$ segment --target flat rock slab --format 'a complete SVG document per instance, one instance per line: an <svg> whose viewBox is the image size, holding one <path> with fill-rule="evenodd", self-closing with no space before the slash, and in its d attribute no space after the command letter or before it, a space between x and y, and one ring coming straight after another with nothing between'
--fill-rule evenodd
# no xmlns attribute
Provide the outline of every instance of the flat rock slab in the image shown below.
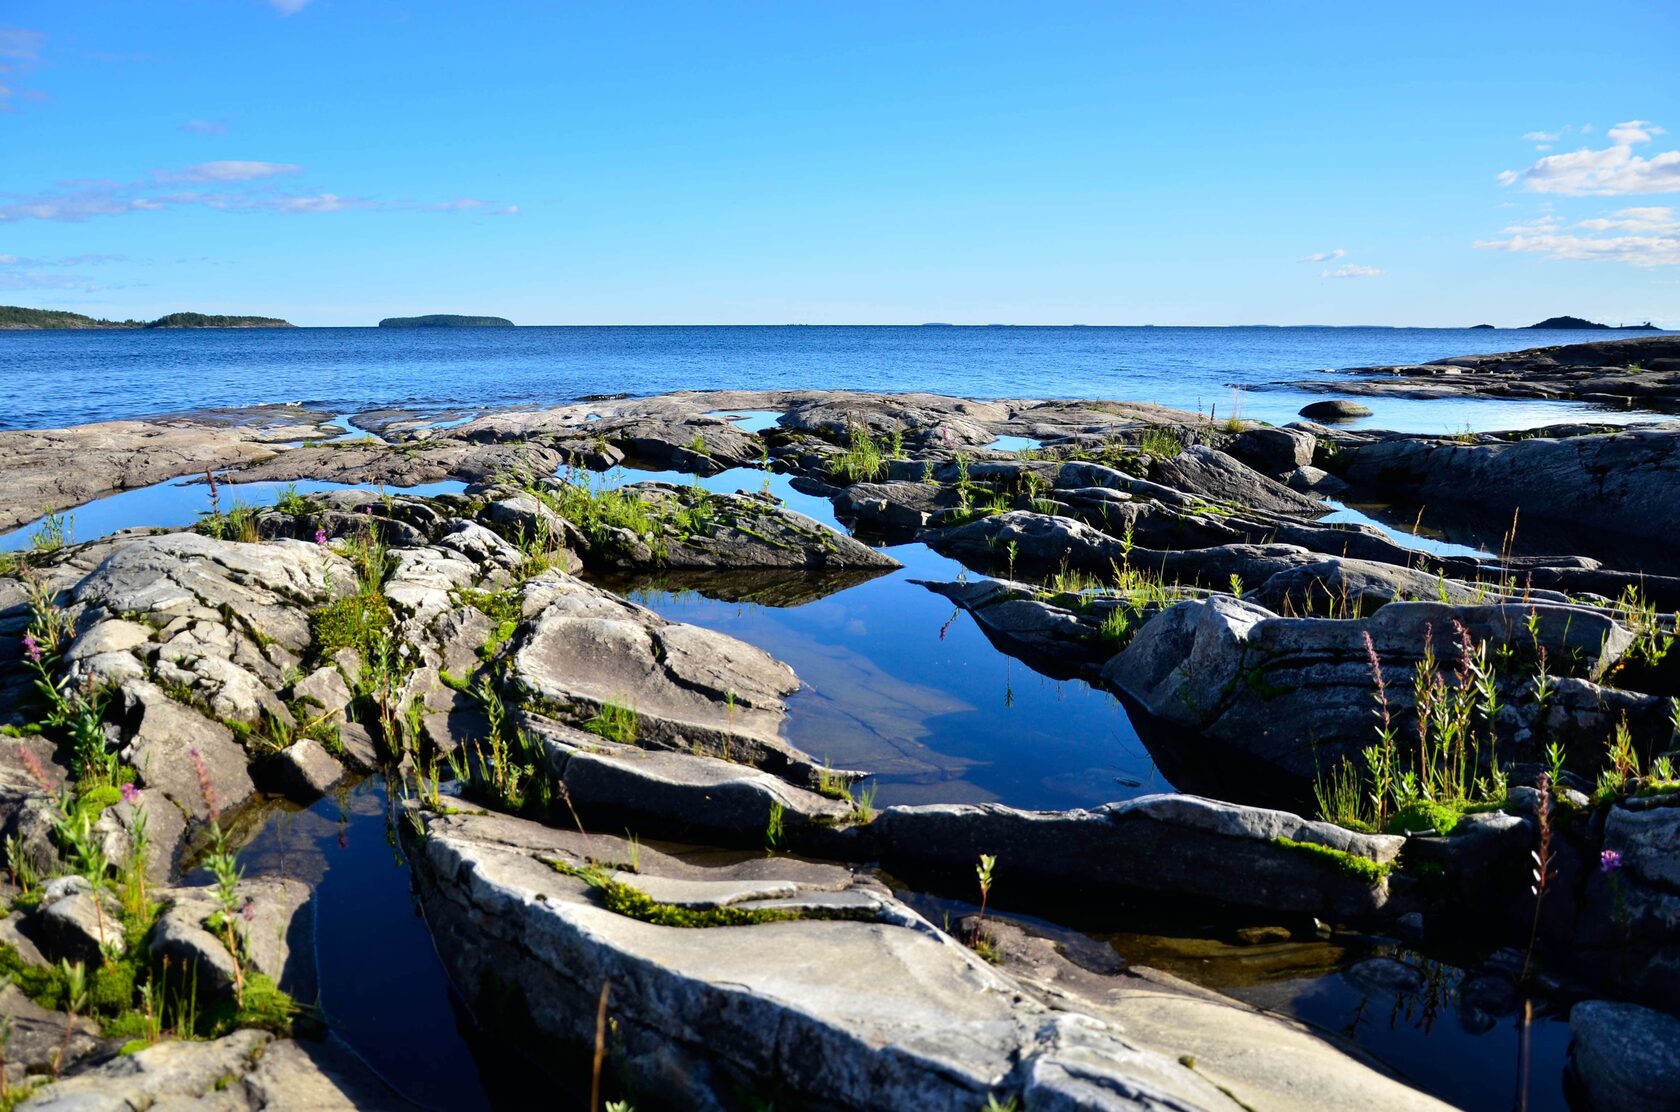
<svg viewBox="0 0 1680 1112"><path fill-rule="evenodd" d="M1011 875L1034 890L1065 890L1069 885L1090 893L1149 893L1272 912L1284 911L1330 918L1378 918L1386 913L1390 896L1386 880L1350 876L1334 860L1280 843L1280 839L1322 847L1385 866L1393 864L1405 840L1396 836L1362 834L1281 811L1235 805L1190 795L1153 795L1092 810L1032 812L990 803L886 807L866 829L872 852L890 865L950 870L972 863L981 853L996 856L999 875Z"/></svg>
<svg viewBox="0 0 1680 1112"><path fill-rule="evenodd" d="M297 407L273 406L253 415L253 420L238 423L186 416L95 423L66 429L0 432L0 533L47 513L79 504L105 493L145 486L179 476L248 463L275 455L278 444L313 437L329 415Z"/></svg>
<svg viewBox="0 0 1680 1112"><path fill-rule="evenodd" d="M1440 1107L1336 1052L1300 1029L1243 1008L1187 1000L1193 1011L1147 1013L1148 998L1171 992L1153 984L1090 1006L1063 993L1044 1000L927 923L872 882L809 863L771 857L707 870L643 849L639 872L617 876L647 893L752 896L793 888L797 895L731 904L792 912L804 917L729 927L669 927L613 913L577 877L560 874L550 863L622 856L622 840L552 830L508 815L422 814L426 835L413 849L423 905L440 954L469 1001L491 999L510 979L519 986L529 1021L519 1033L563 1044L588 1044L601 984L610 984L609 1014L619 1034L611 1059L638 1090L673 1106L710 1112L733 1106L731 1092L756 1091L773 1078L784 1099L838 1109L910 1108L966 1112L1014 1097L1034 1109L1231 1110L1249 1106L1329 1109L1352 1096L1370 1110ZM1218 1060L1220 1086L1179 1061L1185 1039L1198 1030L1218 1032L1209 1042L1246 1048ZM1245 1053L1281 1046L1285 1064L1243 1063ZM1114 1007L1134 1005L1136 1020L1120 1021Z"/></svg>
<svg viewBox="0 0 1680 1112"><path fill-rule="evenodd" d="M772 497L747 493L727 494L698 493L693 490L661 484L637 484L655 503L703 504L705 523L693 532L668 540L661 565L681 569L721 568L888 569L901 566L898 561L865 544L780 505Z"/></svg>
<svg viewBox="0 0 1680 1112"><path fill-rule="evenodd" d="M758 649L721 633L667 621L648 610L559 572L547 572L524 587L525 620L515 637L511 680L521 691L580 724L609 703L635 711L638 742L682 750L697 746L708 752L779 770L810 764L778 735L786 713L785 699L800 687L791 668Z"/></svg>
<svg viewBox="0 0 1680 1112"><path fill-rule="evenodd" d="M772 808L779 808L791 836L808 826L837 824L851 817L853 807L749 766L703 755L622 745L528 714L523 717L523 727L545 747L548 774L565 787L570 803L584 814L632 822L639 829L651 827L666 836L738 844L763 838Z"/></svg>
<svg viewBox="0 0 1680 1112"><path fill-rule="evenodd" d="M1392 436L1344 449L1337 462L1340 475L1356 487L1415 504L1480 510L1504 521L1517 512L1524 521L1557 523L1588 553L1625 567L1630 554L1644 558L1649 571L1672 570L1671 551L1664 540L1680 530L1680 501L1671 493L1680 487L1680 429L1669 427L1556 438L1541 436L1517 441L1465 444L1450 439Z"/></svg>

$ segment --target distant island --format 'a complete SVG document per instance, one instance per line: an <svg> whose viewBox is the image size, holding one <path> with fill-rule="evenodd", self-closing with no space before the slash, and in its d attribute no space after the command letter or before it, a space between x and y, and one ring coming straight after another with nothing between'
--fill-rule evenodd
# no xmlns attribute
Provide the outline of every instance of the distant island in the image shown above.
<svg viewBox="0 0 1680 1112"><path fill-rule="evenodd" d="M488 316L470 316L446 314L434 314L412 317L397 317L381 319L378 323L379 328L426 328L430 327L473 328L514 327L513 322L504 318Z"/></svg>
<svg viewBox="0 0 1680 1112"><path fill-rule="evenodd" d="M149 321L128 320L118 321L94 318L79 313L12 306L0 306L0 330L101 329L264 328L290 328L297 327L284 319L256 316L228 316L186 312L174 313Z"/></svg>
<svg viewBox="0 0 1680 1112"><path fill-rule="evenodd" d="M1593 322L1575 316L1559 316L1546 319L1527 327L1531 329L1573 330L1619 330L1662 331L1649 321L1639 325L1625 326L1615 326Z"/></svg>
<svg viewBox="0 0 1680 1112"><path fill-rule="evenodd" d="M1472 326L1470 330L1493 330L1496 326L1484 323Z"/></svg>

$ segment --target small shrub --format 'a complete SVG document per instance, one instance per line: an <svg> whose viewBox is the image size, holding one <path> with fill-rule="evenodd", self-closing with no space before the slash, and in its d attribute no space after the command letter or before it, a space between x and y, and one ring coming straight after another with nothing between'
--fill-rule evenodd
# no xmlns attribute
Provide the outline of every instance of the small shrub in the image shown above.
<svg viewBox="0 0 1680 1112"><path fill-rule="evenodd" d="M365 658L371 657L376 641L396 624L388 603L381 593L365 593L331 602L311 612L308 618L315 652L319 658L326 658L344 648L353 648Z"/></svg>

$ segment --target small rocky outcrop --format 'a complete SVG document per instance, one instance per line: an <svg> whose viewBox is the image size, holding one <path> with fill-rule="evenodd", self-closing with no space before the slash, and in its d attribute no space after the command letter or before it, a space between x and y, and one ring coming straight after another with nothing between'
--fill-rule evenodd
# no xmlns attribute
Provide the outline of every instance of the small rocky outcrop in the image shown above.
<svg viewBox="0 0 1680 1112"><path fill-rule="evenodd" d="M1467 507L1508 520L1516 513L1522 522L1553 522L1566 528L1584 553L1619 560L1627 567L1629 553L1653 572L1676 571L1672 556L1657 540L1680 530L1680 502L1668 495L1680 482L1680 428L1654 428L1556 438L1544 437L1466 445L1450 439L1391 436L1343 450L1336 465L1340 476L1360 489L1409 503Z"/></svg>
<svg viewBox="0 0 1680 1112"><path fill-rule="evenodd" d="M1665 336L1614 339L1481 355L1450 357L1427 364L1352 368L1330 372L1323 377L1280 384L1293 388L1330 393L1417 398L1473 397L1555 399L1595 403L1622 409L1636 407L1672 412L1680 402L1680 338Z"/></svg>
<svg viewBox="0 0 1680 1112"><path fill-rule="evenodd" d="M1371 743L1375 686L1367 635L1383 668L1391 677L1409 677L1429 644L1444 662L1461 658L1463 637L1495 654L1504 646L1517 653L1531 651L1536 639L1556 663L1578 658L1586 677L1602 676L1632 643L1632 634L1609 617L1572 608L1522 605L1460 606L1396 601L1359 620L1282 618L1257 605L1223 595L1174 605L1145 624L1127 647L1103 667L1102 680L1139 702L1148 712L1287 775L1309 782L1325 767ZM1403 683L1392 683L1387 694L1402 721L1410 696Z"/></svg>

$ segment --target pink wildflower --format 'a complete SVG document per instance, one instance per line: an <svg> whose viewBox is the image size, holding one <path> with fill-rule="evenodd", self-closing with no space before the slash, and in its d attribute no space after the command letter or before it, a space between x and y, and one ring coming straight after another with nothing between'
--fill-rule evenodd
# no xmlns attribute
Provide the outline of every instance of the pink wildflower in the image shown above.
<svg viewBox="0 0 1680 1112"><path fill-rule="evenodd" d="M27 746L20 746L18 750L20 759L32 777L45 793L51 795L56 794L57 790L39 759Z"/></svg>
<svg viewBox="0 0 1680 1112"><path fill-rule="evenodd" d="M121 785L120 790L123 801L132 806L137 804L139 799L139 791L133 783L125 783Z"/></svg>
<svg viewBox="0 0 1680 1112"><path fill-rule="evenodd" d="M32 632L26 632L23 638L23 649L33 664L40 664L44 655L39 642Z"/></svg>
<svg viewBox="0 0 1680 1112"><path fill-rule="evenodd" d="M328 536L324 528L318 527L315 533L314 538L316 545L325 546L328 542Z"/></svg>
<svg viewBox="0 0 1680 1112"><path fill-rule="evenodd" d="M194 765L202 795L212 823L219 822L219 805L210 775L202 755L197 747L190 747L188 754Z"/></svg>

